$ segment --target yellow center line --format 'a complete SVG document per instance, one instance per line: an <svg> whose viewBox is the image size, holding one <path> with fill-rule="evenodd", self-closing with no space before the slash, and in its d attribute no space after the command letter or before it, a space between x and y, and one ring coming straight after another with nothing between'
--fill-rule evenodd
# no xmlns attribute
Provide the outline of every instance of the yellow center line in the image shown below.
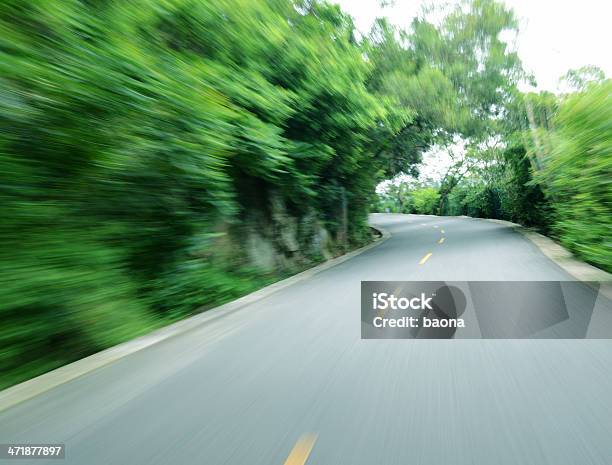
<svg viewBox="0 0 612 465"><path fill-rule="evenodd" d="M398 295L403 289L405 284L403 283L394 290L396 291L393 291L393 295ZM384 317L386 313L386 309L384 310L380 309L378 313L378 317L384 318Z"/></svg>
<svg viewBox="0 0 612 465"><path fill-rule="evenodd" d="M405 284L403 282L401 285L397 287L393 293L395 295L400 293L404 287Z"/></svg>
<svg viewBox="0 0 612 465"><path fill-rule="evenodd" d="M313 433L308 433L301 436L296 443L291 451L289 455L283 465L304 465L308 459L311 452L317 439L317 434Z"/></svg>
<svg viewBox="0 0 612 465"><path fill-rule="evenodd" d="M419 265L422 265L431 257L432 253L430 252L423 257L419 263Z"/></svg>
<svg viewBox="0 0 612 465"><path fill-rule="evenodd" d="M438 242L438 244L442 244L444 242L445 238L446 237L442 237Z"/></svg>

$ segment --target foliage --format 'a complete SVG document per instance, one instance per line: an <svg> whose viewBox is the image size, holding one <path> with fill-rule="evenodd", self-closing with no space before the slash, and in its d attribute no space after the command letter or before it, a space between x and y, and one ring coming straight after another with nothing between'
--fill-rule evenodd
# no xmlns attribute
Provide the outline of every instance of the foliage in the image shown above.
<svg viewBox="0 0 612 465"><path fill-rule="evenodd" d="M428 187L416 190L412 194L414 209L415 212L419 214L434 214L437 208L439 199L439 193L436 189Z"/></svg>
<svg viewBox="0 0 612 465"><path fill-rule="evenodd" d="M385 194L381 195L377 204L375 204L373 209L377 211L395 213L436 214L440 196L438 189L419 185L410 185L404 182L391 184Z"/></svg>
<svg viewBox="0 0 612 465"><path fill-rule="evenodd" d="M610 241L610 231L612 231L612 189L610 185L612 174L612 82L608 80L602 83L589 86L587 90L570 96L561 102L559 112L555 119L555 130L552 136L553 144L552 150L544 157L544 166L538 176L552 202L554 212L552 228L564 245L592 263L612 272L612 245Z"/></svg>
<svg viewBox="0 0 612 465"><path fill-rule="evenodd" d="M347 229L341 245L345 248L369 240L366 212L385 159L371 155L378 149L371 135L380 127L391 140L411 113L367 87L374 66L364 59L363 47L354 40L352 20L336 6L321 2L245 0L141 0L136 2L67 0L24 2L10 0L0 6L0 188L1 238L0 301L4 329L0 341L0 363L7 384L98 350L159 325L241 295L290 272L280 268L267 274L250 266L242 246L246 221L253 212L273 225L270 198L276 194L293 217L313 216L337 239L343 234L341 204L346 203Z"/></svg>
<svg viewBox="0 0 612 465"><path fill-rule="evenodd" d="M580 91L585 90L592 83L601 83L606 79L604 71L594 65L580 67L582 68L569 70L560 80L565 83L575 91Z"/></svg>

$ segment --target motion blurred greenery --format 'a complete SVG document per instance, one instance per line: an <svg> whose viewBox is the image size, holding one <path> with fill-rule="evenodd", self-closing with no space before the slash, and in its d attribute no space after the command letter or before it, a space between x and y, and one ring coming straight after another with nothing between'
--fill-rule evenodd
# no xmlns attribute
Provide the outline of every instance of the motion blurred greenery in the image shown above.
<svg viewBox="0 0 612 465"><path fill-rule="evenodd" d="M227 301L322 260L321 251L282 250L289 265L261 270L249 260L246 243L252 215L263 218L273 244L281 231L270 204L276 198L289 217L299 219L300 243L315 242L312 224L329 235L332 255L371 240L366 215L378 177L418 163L420 151L414 150L406 157L378 148L395 141L398 131L414 119L414 113L368 85L376 66L365 58L365 47L376 47L356 41L351 19L336 6L319 2L280 0L165 0L113 1L59 0L26 2L7 0L0 7L0 232L1 388L198 311ZM405 131L402 138L408 142L415 132Z"/></svg>
<svg viewBox="0 0 612 465"><path fill-rule="evenodd" d="M351 18L334 5L318 0L41 0L37 1L5 0L0 7L0 314L0 389L199 311L230 300L318 262L325 252L337 254L371 240L366 216L372 204L386 203L388 210L500 216L549 229L588 260L610 270L610 83L594 85L578 71L567 78L587 88L565 99L520 94L516 84L527 77L517 56L500 37L518 27L513 12L494 0L473 0L447 11L441 24L421 14L405 32L380 19L364 38L356 34ZM376 198L375 185L400 173L417 174L423 153L432 146L448 144L458 136L470 142L468 153L439 186L429 186L396 200ZM272 268L259 267L248 253L252 229L266 236L279 258ZM550 121L551 105L559 106L554 127L540 123ZM530 102L540 119L529 118L526 102Z"/></svg>
<svg viewBox="0 0 612 465"><path fill-rule="evenodd" d="M567 96L560 102L558 111L553 120L553 127L545 134L548 144L542 148L542 166L536 173L536 179L544 188L552 208L551 223L552 232L567 247L586 260L612 273L612 80L607 80L600 83L587 84L583 90Z"/></svg>

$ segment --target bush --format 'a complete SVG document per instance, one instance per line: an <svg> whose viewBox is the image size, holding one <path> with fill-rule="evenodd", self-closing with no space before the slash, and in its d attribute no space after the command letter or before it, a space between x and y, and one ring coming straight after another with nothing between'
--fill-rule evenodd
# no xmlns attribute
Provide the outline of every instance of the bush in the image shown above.
<svg viewBox="0 0 612 465"><path fill-rule="evenodd" d="M585 91L572 95L562 102L555 123L556 129L553 134L553 151L545 158L543 168L540 178L546 187L554 209L553 230L565 246L590 262L608 271L612 271L612 244L609 239L612 229L612 189L610 184L612 177L612 103L612 81L608 80L601 84L593 84Z"/></svg>
<svg viewBox="0 0 612 465"><path fill-rule="evenodd" d="M420 214L435 214L437 211L440 196L438 190L434 188L426 188L428 187L415 190L411 194L414 212Z"/></svg>

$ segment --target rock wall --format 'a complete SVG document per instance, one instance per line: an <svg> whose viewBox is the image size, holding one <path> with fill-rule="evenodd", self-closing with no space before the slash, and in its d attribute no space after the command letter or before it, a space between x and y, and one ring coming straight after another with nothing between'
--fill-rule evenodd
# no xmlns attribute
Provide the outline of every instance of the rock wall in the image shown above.
<svg viewBox="0 0 612 465"><path fill-rule="evenodd" d="M328 259L334 256L337 251L331 236L313 210L300 217L293 216L288 212L285 204L279 195L271 195L269 201L269 208L267 212L255 211L247 214L240 230L247 259L251 265L264 271L289 270L302 267L310 263Z"/></svg>

